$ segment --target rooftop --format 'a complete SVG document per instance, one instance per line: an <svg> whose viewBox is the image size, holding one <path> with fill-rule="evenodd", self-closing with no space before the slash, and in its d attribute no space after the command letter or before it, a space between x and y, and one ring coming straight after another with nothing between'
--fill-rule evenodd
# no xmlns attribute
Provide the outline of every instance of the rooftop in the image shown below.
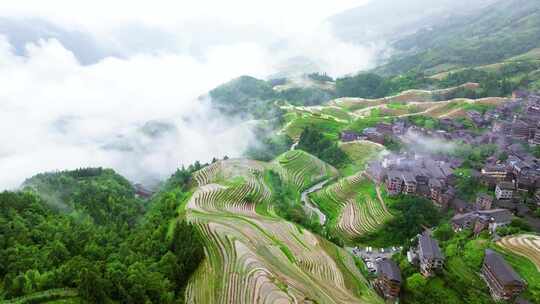
<svg viewBox="0 0 540 304"><path fill-rule="evenodd" d="M437 240L433 239L428 232L425 232L419 236L419 248L424 258L442 259L443 257L438 244Z"/></svg>
<svg viewBox="0 0 540 304"><path fill-rule="evenodd" d="M490 249L486 249L485 254L485 263L491 270L497 279L503 284L507 284L517 282L523 283L523 280L519 276L512 268L503 258L501 255Z"/></svg>
<svg viewBox="0 0 540 304"><path fill-rule="evenodd" d="M387 258L383 258L377 262L377 271L385 275L391 280L399 282L401 282L401 273L399 268L395 261L392 260Z"/></svg>

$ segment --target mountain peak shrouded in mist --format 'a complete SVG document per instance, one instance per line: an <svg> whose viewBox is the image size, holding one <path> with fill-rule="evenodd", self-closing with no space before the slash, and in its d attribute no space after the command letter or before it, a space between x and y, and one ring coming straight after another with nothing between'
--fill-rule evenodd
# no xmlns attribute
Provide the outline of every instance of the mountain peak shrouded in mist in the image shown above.
<svg viewBox="0 0 540 304"><path fill-rule="evenodd" d="M365 5L350 9L334 16L329 19L333 26L333 29L340 38L348 41L361 42L365 40L372 40L391 41L408 34L413 33L420 28L437 24L440 21L453 17L467 14L475 11L499 0L479 0L475 1L459 0L417 0L405 1L383 0L371 1Z"/></svg>

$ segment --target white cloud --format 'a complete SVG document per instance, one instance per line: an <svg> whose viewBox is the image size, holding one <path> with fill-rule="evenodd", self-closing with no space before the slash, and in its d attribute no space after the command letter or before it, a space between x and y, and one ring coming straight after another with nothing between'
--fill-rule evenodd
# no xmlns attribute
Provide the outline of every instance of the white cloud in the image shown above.
<svg viewBox="0 0 540 304"><path fill-rule="evenodd" d="M153 1L141 0L95 0L91 1L71 0L3 0L1 6L3 15L19 16L38 16L67 25L79 25L96 30L100 29L105 31L117 25L132 22L140 22L150 25L161 27L173 27L188 21L203 20L208 23L221 21L230 24L250 26L266 27L274 29L281 33L295 31L316 25L324 19L346 9L366 4L369 0L345 0L323 1L297 0L293 1L285 0L264 1L244 0L231 0L227 1L215 0L182 1L172 0L157 0Z"/></svg>
<svg viewBox="0 0 540 304"><path fill-rule="evenodd" d="M54 1L8 0L1 3L3 17L39 17L68 29L81 29L91 34L102 45L110 45L110 49L123 51L123 58L107 57L96 63L81 65L75 55L54 38L27 45L25 56L17 55L6 39L0 39L0 88L0 170L0 188L15 188L26 178L40 172L90 166L112 167L133 180L164 177L183 164L188 165L196 160L209 161L212 157L237 156L246 148L251 135L249 126L223 117L197 98L218 85L241 75L249 75L262 78L277 72L276 67L293 57L304 57L332 75L342 75L368 67L373 57L373 47L353 45L337 40L321 20L343 9L366 2L362 0L344 0L328 2L298 1L250 1L246 0L218 1L203 0L182 4L178 1ZM174 129L157 138L148 137L139 130L147 121L165 121L174 125ZM175 44L169 48L154 47L153 32L167 37L156 44ZM138 38L139 24L150 31ZM146 43L140 50L133 46Z"/></svg>
<svg viewBox="0 0 540 304"><path fill-rule="evenodd" d="M0 187L15 187L25 178L42 171L87 166L110 166L134 179L143 176L163 177L182 164L189 164L196 160L207 161L214 157L238 155L245 149L250 134L249 130L212 112L206 102L194 99L217 85L239 75L267 73L264 52L256 46L247 44L223 47L209 50L204 63L189 57L171 54L156 56L141 55L126 59L106 59L94 65L82 66L56 40L44 41L38 45L29 45L27 58L13 55L9 50L9 45L3 40L0 44L0 62L4 63L0 71L0 81L6 84L0 90L0 150ZM151 140L135 131L146 122L154 119L168 119L176 125L178 131L167 134L163 139ZM108 144L124 141L132 146L129 154L117 149L113 150L102 148Z"/></svg>

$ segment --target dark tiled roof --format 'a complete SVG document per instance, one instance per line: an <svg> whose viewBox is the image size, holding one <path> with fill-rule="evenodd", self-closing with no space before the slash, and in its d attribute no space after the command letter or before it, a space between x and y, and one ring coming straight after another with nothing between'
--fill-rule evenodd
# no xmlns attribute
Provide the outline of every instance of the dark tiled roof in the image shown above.
<svg viewBox="0 0 540 304"><path fill-rule="evenodd" d="M402 173L399 171L394 170L390 170L388 173L388 179L392 180L393 179L400 179L401 181L402 177Z"/></svg>
<svg viewBox="0 0 540 304"><path fill-rule="evenodd" d="M510 182L502 182L498 184L497 183L497 188L498 187L503 190L514 190L514 185Z"/></svg>
<svg viewBox="0 0 540 304"><path fill-rule="evenodd" d="M491 209L493 210L478 211L479 214L487 216L491 219L498 223L506 222L510 222L512 219L512 214L509 210L505 209Z"/></svg>
<svg viewBox="0 0 540 304"><path fill-rule="evenodd" d="M390 259L384 258L377 262L377 268L379 272L385 275L391 280L398 281L396 282L401 282L401 274L400 269L396 263L396 262Z"/></svg>
<svg viewBox="0 0 540 304"><path fill-rule="evenodd" d="M440 188L442 187L442 183L439 180L431 178L429 181L429 186L432 187L436 187Z"/></svg>
<svg viewBox="0 0 540 304"><path fill-rule="evenodd" d="M405 183L415 183L416 181L415 176L408 172L403 172L402 175L402 179L403 179Z"/></svg>
<svg viewBox="0 0 540 304"><path fill-rule="evenodd" d="M490 249L486 249L485 254L485 264L490 268L494 275L502 284L506 284L510 283L519 282L523 283L523 280L519 276L512 268L510 265L508 265L501 255Z"/></svg>
<svg viewBox="0 0 540 304"><path fill-rule="evenodd" d="M442 254L439 247L437 240L433 239L429 234L425 232L419 236L419 246L422 254L425 258L442 259Z"/></svg>
<svg viewBox="0 0 540 304"><path fill-rule="evenodd" d="M466 213L464 214L456 214L456 215L452 217L451 221L455 224L461 226L468 222L472 221L477 216L473 213Z"/></svg>

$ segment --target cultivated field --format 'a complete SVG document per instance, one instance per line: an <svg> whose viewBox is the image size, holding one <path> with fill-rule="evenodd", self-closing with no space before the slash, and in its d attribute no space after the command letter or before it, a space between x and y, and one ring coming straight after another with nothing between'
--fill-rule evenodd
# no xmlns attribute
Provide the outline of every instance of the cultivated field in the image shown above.
<svg viewBox="0 0 540 304"><path fill-rule="evenodd" d="M354 124L356 120L366 118L375 118L380 120L394 118L402 118L422 115L434 118L455 118L466 117L467 110L476 108L480 106L496 106L508 100L504 98L463 99L448 99L452 92L460 88L468 88L473 89L479 86L475 83L468 83L458 87L432 91L412 90L406 91L394 96L378 99L349 98L345 97L330 101L325 106L299 107L288 105L281 107L288 112L285 116L286 122L281 131L286 134L294 140L298 140L303 129L315 125L327 135L337 139L339 133Z"/></svg>
<svg viewBox="0 0 540 304"><path fill-rule="evenodd" d="M309 186L314 184L318 181L338 176L338 172L335 168L314 156L301 150L293 150L285 153L280 156L273 162L274 166L280 174L283 179L296 187L300 191L304 190Z"/></svg>
<svg viewBox="0 0 540 304"><path fill-rule="evenodd" d="M363 234L374 231L391 218L392 216L385 206L384 202L379 199L376 193L375 185L365 178L361 172L356 175L342 179L335 183L312 195L311 198L330 219L331 228L335 230L346 239L352 239Z"/></svg>
<svg viewBox="0 0 540 304"><path fill-rule="evenodd" d="M524 235L518 235L508 236L503 238L497 242L497 246L498 245L514 253L525 257L532 261L540 272L540 238L539 236L523 234Z"/></svg>
<svg viewBox="0 0 540 304"><path fill-rule="evenodd" d="M185 215L187 220L197 225L205 243L207 258L193 277L186 291L186 301L190 303L383 303L369 287L357 268L351 256L343 250L294 224L272 215L257 213L256 204L269 203L271 193L264 183L259 170L232 170L226 167L234 162L214 164L196 174L199 186L187 204ZM305 187L311 181L336 174L336 170L310 155L299 151L293 151L282 156L272 164L256 163L261 168L272 165L279 169L284 177L299 188ZM235 181L222 180L224 176ZM234 167L239 163L236 159Z"/></svg>

